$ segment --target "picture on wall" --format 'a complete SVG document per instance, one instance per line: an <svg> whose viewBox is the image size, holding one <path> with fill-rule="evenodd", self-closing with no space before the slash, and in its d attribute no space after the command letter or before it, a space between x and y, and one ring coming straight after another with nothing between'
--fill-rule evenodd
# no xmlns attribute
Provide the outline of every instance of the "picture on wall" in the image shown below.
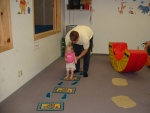
<svg viewBox="0 0 150 113"><path fill-rule="evenodd" d="M18 14L26 14L26 13L30 14L31 10L31 8L29 6L29 2L25 0L16 0L16 1L18 4L20 11L19 10Z"/></svg>
<svg viewBox="0 0 150 113"><path fill-rule="evenodd" d="M150 0L131 0L133 1L129 0L116 0L114 1L120 5L117 7L119 15L120 14L124 14L126 12L130 14L140 14L140 13L150 16Z"/></svg>

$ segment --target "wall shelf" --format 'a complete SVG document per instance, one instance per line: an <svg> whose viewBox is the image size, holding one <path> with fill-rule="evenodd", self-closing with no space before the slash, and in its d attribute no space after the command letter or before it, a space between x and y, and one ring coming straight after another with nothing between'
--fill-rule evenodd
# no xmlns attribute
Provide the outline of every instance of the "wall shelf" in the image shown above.
<svg viewBox="0 0 150 113"><path fill-rule="evenodd" d="M67 9L70 10L85 10L89 11L91 6L91 1L93 0L68 0L68 2Z"/></svg>

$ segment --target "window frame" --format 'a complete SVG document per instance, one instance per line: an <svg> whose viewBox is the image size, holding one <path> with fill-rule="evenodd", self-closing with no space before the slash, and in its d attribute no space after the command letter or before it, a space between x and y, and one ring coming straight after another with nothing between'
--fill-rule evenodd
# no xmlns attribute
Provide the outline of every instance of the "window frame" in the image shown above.
<svg viewBox="0 0 150 113"><path fill-rule="evenodd" d="M42 38L44 38L48 36L50 36L59 32L61 32L61 6L60 8L61 4L61 0L53 0L53 30L46 31L41 33L35 34L35 24L34 20L35 22L34 11L34 0L33 1L33 20L34 34L34 40L38 40Z"/></svg>
<svg viewBox="0 0 150 113"><path fill-rule="evenodd" d="M0 35L1 33L0 38L0 53L11 49L13 48L12 32L11 17L10 4L10 0L6 0L2 2L6 2L6 6L5 7L1 7L0 12L0 22L1 20L0 25ZM0 6L2 5L1 3ZM7 36L6 34L7 32Z"/></svg>

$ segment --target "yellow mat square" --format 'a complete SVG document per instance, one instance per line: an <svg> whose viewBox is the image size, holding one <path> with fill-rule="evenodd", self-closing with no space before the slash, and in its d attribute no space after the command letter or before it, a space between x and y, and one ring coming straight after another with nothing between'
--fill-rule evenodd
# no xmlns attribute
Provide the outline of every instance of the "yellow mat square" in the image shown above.
<svg viewBox="0 0 150 113"><path fill-rule="evenodd" d="M111 98L111 99L118 107L125 108L131 108L136 106L136 103L131 99L129 97L120 95L121 96L116 96Z"/></svg>
<svg viewBox="0 0 150 113"><path fill-rule="evenodd" d="M113 78L112 81L113 85L121 86L125 86L129 84L127 82L126 79L118 78Z"/></svg>

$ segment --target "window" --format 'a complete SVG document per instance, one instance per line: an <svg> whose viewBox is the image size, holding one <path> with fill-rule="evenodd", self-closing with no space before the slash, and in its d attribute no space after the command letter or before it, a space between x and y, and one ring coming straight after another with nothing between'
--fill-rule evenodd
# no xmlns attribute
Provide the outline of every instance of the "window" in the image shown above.
<svg viewBox="0 0 150 113"><path fill-rule="evenodd" d="M60 0L34 0L34 30L35 36L34 34L35 40L37 40L41 38L45 38L43 37L49 36L53 34L55 34L59 32L60 32L61 28L61 24L60 21L61 23L60 12Z"/></svg>
<svg viewBox="0 0 150 113"><path fill-rule="evenodd" d="M12 41L12 36L11 23L10 8L10 1L8 0L0 0L0 52L6 51L7 50L12 49L13 46Z"/></svg>

